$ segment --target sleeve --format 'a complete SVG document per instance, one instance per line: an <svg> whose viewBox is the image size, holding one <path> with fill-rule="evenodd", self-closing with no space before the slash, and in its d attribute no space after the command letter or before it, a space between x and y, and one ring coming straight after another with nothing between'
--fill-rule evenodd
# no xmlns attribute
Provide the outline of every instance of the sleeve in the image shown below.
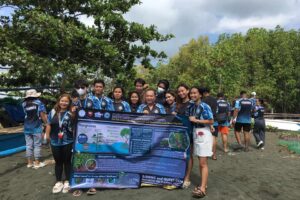
<svg viewBox="0 0 300 200"><path fill-rule="evenodd" d="M38 110L39 108L39 113L43 112L46 113L46 109L45 105L41 102L39 100L39 105Z"/></svg>
<svg viewBox="0 0 300 200"><path fill-rule="evenodd" d="M235 103L235 104L234 108L240 110L240 101L238 99Z"/></svg>
<svg viewBox="0 0 300 200"><path fill-rule="evenodd" d="M106 97L105 100L107 101L106 110L111 111L115 111L112 100L110 98Z"/></svg>
<svg viewBox="0 0 300 200"><path fill-rule="evenodd" d="M192 107L190 102L185 111L185 116L189 116L187 117L191 116L191 107Z"/></svg>
<svg viewBox="0 0 300 200"><path fill-rule="evenodd" d="M131 112L131 109L129 104L125 101L123 101L124 108L125 108L124 112Z"/></svg>
<svg viewBox="0 0 300 200"><path fill-rule="evenodd" d="M47 119L47 124L50 125L52 118L51 116L52 112L52 111L48 114Z"/></svg>
<svg viewBox="0 0 300 200"><path fill-rule="evenodd" d="M204 120L209 120L213 119L213 114L211 109L208 105L204 105L203 108L202 116Z"/></svg>
<svg viewBox="0 0 300 200"><path fill-rule="evenodd" d="M144 104L141 104L137 109L137 113L143 113Z"/></svg>
<svg viewBox="0 0 300 200"><path fill-rule="evenodd" d="M162 114L166 114L166 111L164 107L160 104L159 105L160 113Z"/></svg>
<svg viewBox="0 0 300 200"><path fill-rule="evenodd" d="M69 111L68 116L69 114L68 126L67 127L69 132L73 132L73 126L74 128L73 123L72 115Z"/></svg>

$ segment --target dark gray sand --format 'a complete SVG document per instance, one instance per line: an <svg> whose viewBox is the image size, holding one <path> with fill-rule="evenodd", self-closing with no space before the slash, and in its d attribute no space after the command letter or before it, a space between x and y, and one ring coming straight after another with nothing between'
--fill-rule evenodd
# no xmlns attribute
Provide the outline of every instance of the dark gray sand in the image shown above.
<svg viewBox="0 0 300 200"><path fill-rule="evenodd" d="M278 135L274 133L267 133L267 145L265 151L257 150L252 146L249 152L232 152L226 155L218 147L218 161L209 160L209 178L207 196L203 199L212 200L241 200L245 199L258 200L269 200L280 199L285 200L289 199L294 200L300 199L300 157L296 155L291 154L278 145ZM170 191L160 188L149 188L118 190L98 190L97 194L93 196L88 196L84 193L81 197L73 197L71 193L67 194L51 194L52 188L55 182L54 169L54 165L50 165L37 170L31 169L27 169L24 157L24 152L0 159L0 200L11 200L36 199L40 200L61 199L89 199L130 200L141 199L146 200L150 199L157 200L171 200L193 199L191 193L194 186L200 182L198 163L196 158L194 158L195 162L192 175L192 186L188 189L178 189ZM51 159L51 155L48 148L43 150L44 159ZM235 142L232 132L229 139L231 143ZM219 147L221 146L220 135L219 137ZM252 145L254 143L252 138Z"/></svg>

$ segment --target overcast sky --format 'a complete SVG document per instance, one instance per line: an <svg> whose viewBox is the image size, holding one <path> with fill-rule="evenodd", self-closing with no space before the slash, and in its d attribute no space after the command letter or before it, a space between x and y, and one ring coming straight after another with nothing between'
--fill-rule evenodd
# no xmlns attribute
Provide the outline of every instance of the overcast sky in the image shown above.
<svg viewBox="0 0 300 200"><path fill-rule="evenodd" d="M268 29L272 29L279 25L287 29L293 28L298 30L300 27L300 0L142 0L142 4L134 6L130 12L126 14L126 18L131 21L139 22L148 25L154 24L161 33L171 33L175 35L175 38L167 42L151 45L155 50L162 50L166 52L168 56L172 56L178 51L180 46L187 43L191 38L197 38L201 35L208 35L211 42L215 42L220 34L225 32L228 33L240 32L245 33L249 28L256 27L263 27Z"/></svg>
<svg viewBox="0 0 300 200"><path fill-rule="evenodd" d="M273 29L277 24L283 27L287 30L292 28L296 29L300 29L300 0L141 0L142 4L134 6L129 13L125 15L126 19L148 25L153 24L157 26L158 31L164 34L171 33L175 35L174 39L161 43L152 43L151 47L159 51L164 50L170 58L178 51L180 46L187 43L191 38L197 38L201 35L208 35L212 43L218 39L218 35L222 33L231 33L240 32L245 33L249 28L256 27L263 27L269 29ZM82 19L86 24L91 24L92 19ZM1 9L0 14L6 13Z"/></svg>

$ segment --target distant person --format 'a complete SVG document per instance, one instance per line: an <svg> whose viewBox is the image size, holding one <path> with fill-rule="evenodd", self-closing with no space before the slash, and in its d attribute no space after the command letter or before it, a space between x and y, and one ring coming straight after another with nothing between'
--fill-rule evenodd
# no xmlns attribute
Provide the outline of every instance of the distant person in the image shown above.
<svg viewBox="0 0 300 200"><path fill-rule="evenodd" d="M70 189L70 185L71 165L72 151L74 140L74 135L73 131L74 123L74 114L71 109L72 109L72 102L70 94L62 94L58 99L54 107L51 111L48 116L48 121L46 129L46 134L47 138L50 142L52 152L55 163L55 170L56 182L52 190L52 193L57 193L61 192L64 193L68 193ZM62 175L64 171L65 176L65 180L63 182Z"/></svg>
<svg viewBox="0 0 300 200"><path fill-rule="evenodd" d="M256 100L257 102L256 96L256 92L252 92L251 94L251 98L250 99L253 105L254 108L256 105Z"/></svg>
<svg viewBox="0 0 300 200"><path fill-rule="evenodd" d="M138 92L134 91L133 91L129 93L128 98L128 102L130 106L131 111L132 113L136 113L139 106L140 106L141 102L141 98Z"/></svg>
<svg viewBox="0 0 300 200"><path fill-rule="evenodd" d="M124 94L124 89L122 87L118 86L114 87L112 96L113 100L113 102L114 110L120 112L131 112L131 109L129 104L125 101L124 102L125 97L123 96Z"/></svg>
<svg viewBox="0 0 300 200"><path fill-rule="evenodd" d="M37 169L46 165L42 162L40 162L41 156L42 137L43 127L43 123L46 124L47 122L47 118L45 105L39 100L41 93L37 93L36 89L31 89L26 91L26 95L22 106L24 110L25 115L24 124L24 130L26 145L27 168L33 168Z"/></svg>
<svg viewBox="0 0 300 200"><path fill-rule="evenodd" d="M152 114L166 114L166 112L162 104L156 103L156 93L154 89L147 89L144 94L145 103L140 105L137 110L137 113Z"/></svg>
<svg viewBox="0 0 300 200"><path fill-rule="evenodd" d="M177 97L175 92L171 91L167 91L169 92L166 92L165 99L166 97L166 104L165 109L167 114L174 114L175 116L176 112L176 101Z"/></svg>
<svg viewBox="0 0 300 200"><path fill-rule="evenodd" d="M255 119L253 133L256 141L257 147L263 150L264 150L265 142L265 130L266 126L264 116L265 109L264 106L264 100L262 99L257 99L256 104L254 115L254 121Z"/></svg>
<svg viewBox="0 0 300 200"><path fill-rule="evenodd" d="M212 158L213 160L217 160L216 151L217 144L218 130L218 123L216 119L215 121L216 116L217 104L217 99L211 96L210 93L210 89L206 88L200 88L200 92L201 91L203 95L202 100L203 102L209 105L212 111L214 119L214 125L213 123L214 130L212 134L213 136L213 154Z"/></svg>
<svg viewBox="0 0 300 200"><path fill-rule="evenodd" d="M138 93L141 98L143 94L146 88L147 90L148 86L149 85L147 85L145 80L141 78L138 78L134 81L135 91L138 92Z"/></svg>
<svg viewBox="0 0 300 200"><path fill-rule="evenodd" d="M201 176L201 182L200 186L197 186L193 191L193 196L199 198L206 196L206 191L208 179L208 157L212 156L213 152L212 151L213 144L213 140L211 132L213 131L213 115L211 110L209 106L205 103L201 101L202 95L203 95L200 91L200 89L196 87L192 87L190 91L190 97L193 103L191 103L187 112L188 113L190 122L193 124L193 128L194 146L193 144L194 150L194 155L198 157L200 174Z"/></svg>
<svg viewBox="0 0 300 200"><path fill-rule="evenodd" d="M243 129L245 145L244 148L245 152L249 151L250 139L251 121L251 117L253 109L253 104L251 100L247 98L247 94L246 91L241 91L240 94L241 98L240 99L236 101L234 113L233 118L233 123L235 127L235 134L239 147L237 148L243 148L241 141L241 140L240 134Z"/></svg>
<svg viewBox="0 0 300 200"><path fill-rule="evenodd" d="M169 89L169 81L165 79L161 79L163 80L159 80L157 84L156 101L156 103L158 103L164 106L166 102L165 95L166 93Z"/></svg>
<svg viewBox="0 0 300 200"><path fill-rule="evenodd" d="M218 131L221 133L223 145L223 149L226 154L229 151L228 146L228 138L230 122L229 123L231 109L230 105L224 98L224 94L222 93L218 93L217 95L218 99L217 102L216 119L218 123Z"/></svg>
<svg viewBox="0 0 300 200"><path fill-rule="evenodd" d="M108 97L104 95L105 83L104 81L100 79L96 79L93 83L93 90L91 94L89 96L93 101L93 108L99 110L103 110L114 111L114 108L112 100Z"/></svg>

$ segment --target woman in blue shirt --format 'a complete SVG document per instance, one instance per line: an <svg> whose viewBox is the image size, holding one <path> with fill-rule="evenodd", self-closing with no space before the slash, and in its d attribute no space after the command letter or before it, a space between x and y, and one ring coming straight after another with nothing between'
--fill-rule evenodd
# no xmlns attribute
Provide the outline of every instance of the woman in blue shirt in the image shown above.
<svg viewBox="0 0 300 200"><path fill-rule="evenodd" d="M166 104L165 109L167 114L172 114L176 115L176 104L177 96L174 92L170 91L169 91L165 93Z"/></svg>
<svg viewBox="0 0 300 200"><path fill-rule="evenodd" d="M52 152L55 162L55 169L56 181L57 181L52 190L53 193L58 193L62 191L63 193L67 193L70 188L69 184L71 171L71 167L72 147L74 139L73 128L73 123L74 115L71 111L71 96L68 94L62 94L59 98L56 104L49 114L48 117L48 123L46 129L47 140L50 140L51 148ZM62 178L63 168L64 170L66 179L63 183Z"/></svg>
<svg viewBox="0 0 300 200"><path fill-rule="evenodd" d="M127 102L123 100L124 98L124 89L122 87L118 86L116 86L113 90L113 94L112 94L114 110L118 112L131 112L130 106Z"/></svg>
<svg viewBox="0 0 300 200"><path fill-rule="evenodd" d="M141 99L139 93L137 91L133 91L129 93L128 98L129 103L131 110L132 113L136 113L138 108L141 103Z"/></svg>
<svg viewBox="0 0 300 200"><path fill-rule="evenodd" d="M213 118L213 114L210 107L205 103L201 101L202 95L198 87L192 87L190 91L190 97L193 102L190 105L187 111L187 115L189 116L189 119L193 126L193 150L194 148L193 154L198 157L201 174L201 185L194 189L193 194L196 197L203 197L206 195L206 191L208 176L208 167L207 163L208 157L212 156L213 138L212 139L213 126L212 126L214 122Z"/></svg>

